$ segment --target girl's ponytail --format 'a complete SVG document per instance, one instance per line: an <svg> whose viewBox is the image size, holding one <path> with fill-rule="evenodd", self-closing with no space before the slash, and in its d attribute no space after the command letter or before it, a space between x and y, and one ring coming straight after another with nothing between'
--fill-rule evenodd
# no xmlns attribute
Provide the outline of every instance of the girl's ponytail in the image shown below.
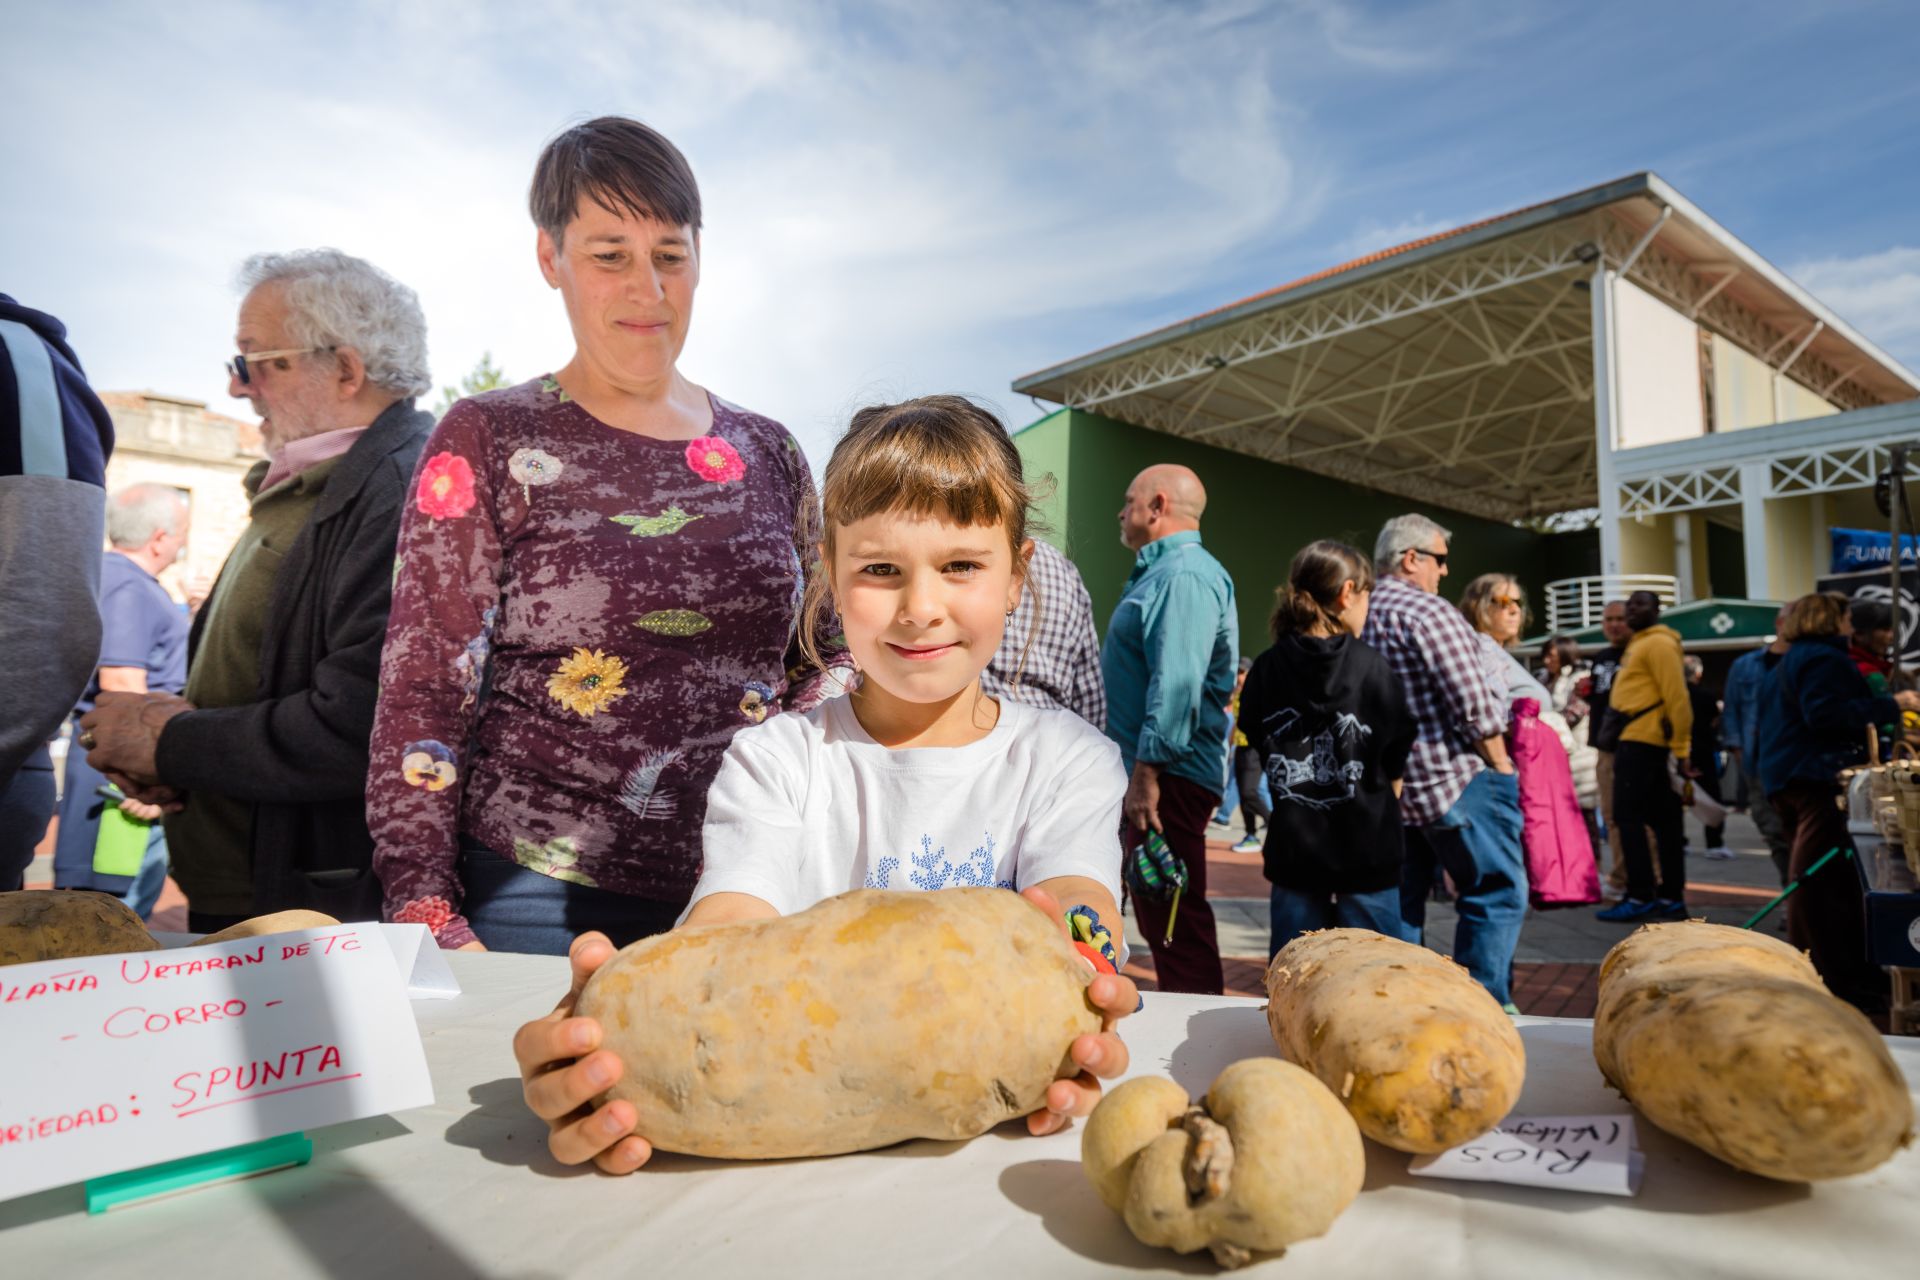
<svg viewBox="0 0 1920 1280"><path fill-rule="evenodd" d="M1286 583L1277 589L1275 606L1269 624L1275 641L1287 634L1304 633L1321 623L1336 633L1344 627L1336 612L1341 587L1350 580L1358 591L1370 591L1374 583L1373 567L1366 556L1352 546L1333 540L1319 540L1303 548L1293 559Z"/></svg>

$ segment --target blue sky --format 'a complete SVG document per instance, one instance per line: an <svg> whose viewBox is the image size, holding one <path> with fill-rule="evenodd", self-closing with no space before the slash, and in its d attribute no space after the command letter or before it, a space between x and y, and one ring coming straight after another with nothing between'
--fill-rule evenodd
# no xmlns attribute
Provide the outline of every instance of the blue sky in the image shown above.
<svg viewBox="0 0 1920 1280"><path fill-rule="evenodd" d="M1101 3L438 3L12 5L0 69L17 125L0 136L0 289L63 316L97 386L195 395L236 414L218 367L231 346L234 269L248 252L328 243L369 258L418 289L427 310L436 378L453 382L486 350L519 379L564 363L571 345L562 312L535 272L524 185L542 141L570 121L613 110L657 124L688 152L706 196L705 272L684 369L720 394L789 422L819 467L848 411L868 401L941 390L982 396L1019 426L1039 411L1008 389L1013 377L1368 251L1635 171L1652 168L1911 368L1920 365L1920 14L1900 4Z"/></svg>

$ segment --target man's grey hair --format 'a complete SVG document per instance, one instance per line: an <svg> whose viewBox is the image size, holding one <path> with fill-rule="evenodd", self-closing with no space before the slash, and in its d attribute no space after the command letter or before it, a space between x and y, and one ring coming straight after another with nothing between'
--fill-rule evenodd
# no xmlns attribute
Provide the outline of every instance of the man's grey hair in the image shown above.
<svg viewBox="0 0 1920 1280"><path fill-rule="evenodd" d="M249 293L265 284L279 285L288 307L288 340L296 346L330 349L351 347L362 357L368 381L399 397L414 397L430 390L425 321L416 293L370 263L330 248L253 255L242 266L239 277L240 288Z"/></svg>
<svg viewBox="0 0 1920 1280"><path fill-rule="evenodd" d="M1428 549L1428 545L1435 537L1450 544L1452 532L1425 516L1415 512L1390 519L1385 523L1376 541L1374 561L1377 573L1393 573L1401 554L1410 549Z"/></svg>
<svg viewBox="0 0 1920 1280"><path fill-rule="evenodd" d="M159 483L138 483L114 492L107 505L106 532L111 545L120 550L136 550L146 545L158 533L164 531L176 534L182 533L188 513L187 499L178 489Z"/></svg>

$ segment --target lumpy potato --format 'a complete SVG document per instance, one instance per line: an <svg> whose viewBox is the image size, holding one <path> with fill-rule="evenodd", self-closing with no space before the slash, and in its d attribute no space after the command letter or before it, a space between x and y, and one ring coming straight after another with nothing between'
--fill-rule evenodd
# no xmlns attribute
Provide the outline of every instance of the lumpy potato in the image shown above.
<svg viewBox="0 0 1920 1280"><path fill-rule="evenodd" d="M1185 1090L1163 1077L1139 1077L1122 1084L1098 1103L1082 1139L1082 1166L1101 1198L1142 1242L1188 1254L1207 1248L1222 1267L1245 1266L1257 1252L1272 1252L1325 1233L1358 1194L1364 1180L1365 1154L1358 1127L1333 1094L1305 1069L1276 1059L1256 1057L1231 1064L1214 1082L1200 1107L1191 1106Z"/></svg>
<svg viewBox="0 0 1920 1280"><path fill-rule="evenodd" d="M878 1148L914 1138L963 1139L1042 1106L1050 1082L1076 1072L1067 1055L1074 1039L1102 1025L1084 990L1093 976L1056 923L1005 889L965 888L926 893L862 890L840 895L794 915L772 920L686 927L627 946L591 977L576 1010L602 1022L605 1044L625 1062L625 1073L605 1097L627 1099L640 1114L635 1132L662 1150L727 1158L815 1156Z"/></svg>

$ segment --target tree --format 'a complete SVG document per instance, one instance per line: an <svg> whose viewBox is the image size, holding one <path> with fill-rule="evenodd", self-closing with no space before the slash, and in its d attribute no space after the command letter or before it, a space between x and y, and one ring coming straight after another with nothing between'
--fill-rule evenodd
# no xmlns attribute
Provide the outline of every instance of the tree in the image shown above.
<svg viewBox="0 0 1920 1280"><path fill-rule="evenodd" d="M509 378L503 370L493 364L490 351L485 352L469 374L462 379L458 388L451 386L442 387L441 401L432 410L437 420L459 399L510 385Z"/></svg>

